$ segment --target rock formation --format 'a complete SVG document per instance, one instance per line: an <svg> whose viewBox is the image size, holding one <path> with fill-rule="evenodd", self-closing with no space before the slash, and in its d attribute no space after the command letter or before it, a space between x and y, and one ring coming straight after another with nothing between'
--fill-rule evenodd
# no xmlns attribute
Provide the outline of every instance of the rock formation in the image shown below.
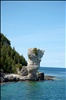
<svg viewBox="0 0 66 100"><path fill-rule="evenodd" d="M37 80L38 76L37 77L37 72L40 66L41 59L44 53L44 51L36 48L32 48L28 49L28 67L27 65L28 73L28 79L33 80Z"/></svg>
<svg viewBox="0 0 66 100"><path fill-rule="evenodd" d="M24 76L26 76L28 80L37 80L38 79L38 75L37 72L40 66L41 59L44 53L44 51L36 48L31 48L29 49L28 50L28 65L25 67L26 66L22 67L22 68L19 75L23 76L23 79L26 78Z"/></svg>
<svg viewBox="0 0 66 100"><path fill-rule="evenodd" d="M28 50L28 65L26 66L22 66L22 69L21 70L17 69L17 74L14 74L10 73L12 74L7 74L7 75L3 73L2 69L1 71L0 78L0 82L6 82L19 81L24 81L28 80L32 81L30 80L34 81L47 80L53 80L56 78L52 76L45 76L44 73L38 72L38 70L40 66L41 59L44 54L45 51L35 48L31 48L29 49Z"/></svg>
<svg viewBox="0 0 66 100"><path fill-rule="evenodd" d="M38 81L43 80L44 80L44 76L45 78L44 73L40 72L38 72L38 80L37 78Z"/></svg>

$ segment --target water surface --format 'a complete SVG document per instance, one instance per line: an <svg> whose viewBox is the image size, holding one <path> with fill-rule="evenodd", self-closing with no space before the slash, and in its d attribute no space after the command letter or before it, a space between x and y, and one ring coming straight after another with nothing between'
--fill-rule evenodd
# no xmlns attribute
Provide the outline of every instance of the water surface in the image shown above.
<svg viewBox="0 0 66 100"><path fill-rule="evenodd" d="M40 68L40 71L44 72L46 75L50 75L58 77L58 80L50 81L36 82L15 82L4 84L1 86L1 100L66 100L66 94L65 96L66 92L66 86L65 88L66 84L66 72L64 68L42 68L44 67Z"/></svg>

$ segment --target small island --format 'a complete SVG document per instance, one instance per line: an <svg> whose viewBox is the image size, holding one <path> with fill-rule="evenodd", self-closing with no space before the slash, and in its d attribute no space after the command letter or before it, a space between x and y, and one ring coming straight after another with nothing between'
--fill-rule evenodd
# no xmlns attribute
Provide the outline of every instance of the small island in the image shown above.
<svg viewBox="0 0 66 100"><path fill-rule="evenodd" d="M53 80L54 79L54 76L45 76L44 73L38 71L40 67L41 58L43 57L45 51L44 50L41 50L37 48L30 48L28 49L28 63L26 62L25 58L22 56L22 58L21 58L21 56L17 56L17 58L16 59L18 59L18 57L20 57L21 59L19 59L21 63L18 62L16 66L17 66L12 68L12 69L10 69L11 67L8 67L10 69L10 71L8 69L6 69L7 68L7 66L5 65L6 68L4 68L5 69L5 73L4 70L2 69L3 67L1 66L1 70L0 71L1 73L0 73L0 82L13 82L13 81L44 81L44 80ZM3 36L3 34L1 34L1 39L2 41L1 41L2 46L1 46L3 48L3 44L4 44L4 46L6 48L6 45L7 47L12 48L10 47L10 41ZM14 58L14 56L12 56ZM1 65L2 65L2 62ZM6 40L7 40L7 41ZM2 58L2 57L1 57ZM9 71L9 72L8 71ZM11 71L11 72L10 71ZM9 73L10 72L10 73Z"/></svg>

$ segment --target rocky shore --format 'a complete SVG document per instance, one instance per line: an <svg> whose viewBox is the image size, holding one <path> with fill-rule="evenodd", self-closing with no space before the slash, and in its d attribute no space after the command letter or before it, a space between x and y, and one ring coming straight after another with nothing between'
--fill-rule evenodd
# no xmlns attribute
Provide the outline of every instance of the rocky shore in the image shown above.
<svg viewBox="0 0 66 100"><path fill-rule="evenodd" d="M0 82L7 82L20 81L40 81L49 80L53 80L54 78L54 76L45 76L44 73L38 72L39 67L40 69L40 64L42 56L43 56L45 51L43 50L42 50L35 48L31 48L29 49L28 50L28 65L26 66L22 66L22 69L20 70L18 69L16 74L11 74L13 73L9 74L5 74L1 69L0 78Z"/></svg>
<svg viewBox="0 0 66 100"><path fill-rule="evenodd" d="M46 75L47 76L43 75L43 73L42 73L39 75L40 77L39 76L37 80L30 79L25 76L21 76L17 74L7 74L3 76L0 76L0 81L1 83L6 82L11 82L24 81L43 81L52 80L52 81L56 78L54 76L50 76Z"/></svg>

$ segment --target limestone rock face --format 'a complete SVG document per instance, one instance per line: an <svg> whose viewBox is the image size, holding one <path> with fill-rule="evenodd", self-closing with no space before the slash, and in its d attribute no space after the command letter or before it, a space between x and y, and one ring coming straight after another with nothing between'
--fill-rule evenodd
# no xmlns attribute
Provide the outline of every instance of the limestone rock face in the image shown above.
<svg viewBox="0 0 66 100"><path fill-rule="evenodd" d="M42 57L44 53L44 51L39 49L37 49L37 55L33 52L34 48L30 48L29 50L28 48L28 66L32 67L36 67L39 68L40 66L40 62Z"/></svg>
<svg viewBox="0 0 66 100"><path fill-rule="evenodd" d="M28 49L28 65L26 66L22 66L22 69L19 71L18 69L17 73L18 71L18 75L20 75L20 80L37 80L38 79L38 75L37 72L40 66L41 59L44 53L44 51L36 48L32 48ZM10 78L9 77L9 79L10 79Z"/></svg>
<svg viewBox="0 0 66 100"><path fill-rule="evenodd" d="M10 82L15 81L19 81L20 76L16 74L8 74L4 76L4 82Z"/></svg>
<svg viewBox="0 0 66 100"><path fill-rule="evenodd" d="M31 48L29 49L28 50L28 67L27 65L28 73L28 77L29 79L33 79L34 80L35 79L36 80L38 76L37 77L37 72L40 66L41 59L44 53L44 51L36 48Z"/></svg>
<svg viewBox="0 0 66 100"><path fill-rule="evenodd" d="M27 66L23 66L20 72L20 75L23 76L27 76L28 74Z"/></svg>

